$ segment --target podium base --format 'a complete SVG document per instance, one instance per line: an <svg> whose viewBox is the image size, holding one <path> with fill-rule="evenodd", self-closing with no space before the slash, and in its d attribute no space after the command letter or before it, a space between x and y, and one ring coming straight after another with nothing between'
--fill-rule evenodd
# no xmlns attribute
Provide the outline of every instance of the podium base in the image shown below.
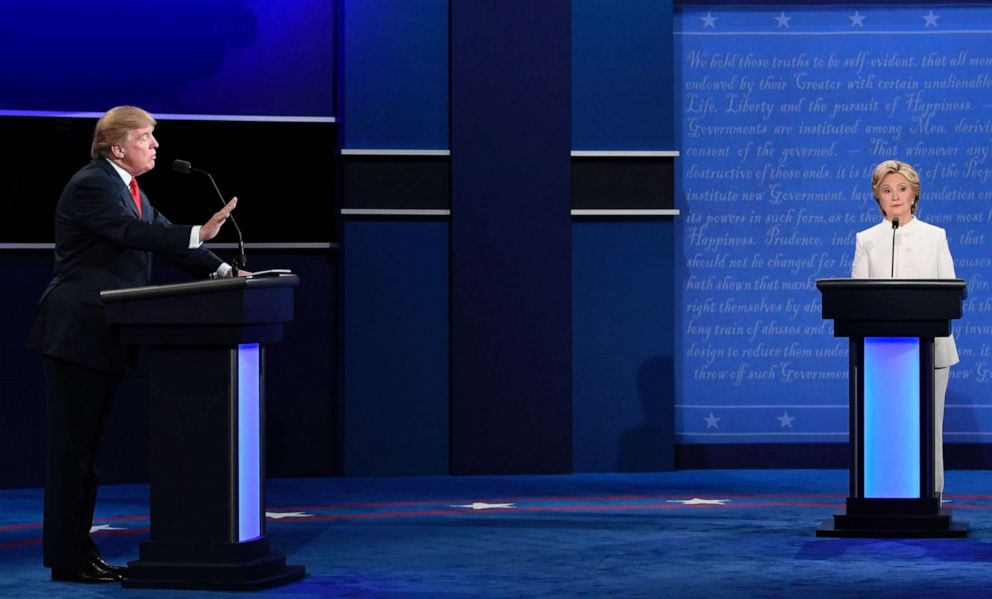
<svg viewBox="0 0 992 599"><path fill-rule="evenodd" d="M142 544L139 559L128 563L128 577L121 583L124 588L163 588L193 590L225 590L246 591L270 588L302 579L306 574L304 566L286 564L284 555L269 551L267 538L263 537L244 543L216 544L199 543L147 542Z"/></svg>
<svg viewBox="0 0 992 599"><path fill-rule="evenodd" d="M285 565L281 571L267 576L234 580L225 578L227 572L217 573L222 577L216 578L203 578L203 572L197 572L195 576L187 578L184 576L190 574L189 570L176 570L165 573L167 577L161 578L144 577L136 578L130 577L121 582L121 586L125 588L147 588L193 590L213 590L250 591L266 589L301 580L306 576L305 567L296 565Z"/></svg>
<svg viewBox="0 0 992 599"><path fill-rule="evenodd" d="M850 513L844 510L837 513L832 520L825 521L821 527L816 530L816 537L868 538L967 538L968 527L967 523L953 522L950 510L942 508L933 513L923 514L889 513Z"/></svg>

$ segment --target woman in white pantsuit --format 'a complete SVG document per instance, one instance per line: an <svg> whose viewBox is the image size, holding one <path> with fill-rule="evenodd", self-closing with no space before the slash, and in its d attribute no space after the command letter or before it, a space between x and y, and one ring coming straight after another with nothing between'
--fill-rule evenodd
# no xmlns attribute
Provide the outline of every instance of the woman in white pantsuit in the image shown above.
<svg viewBox="0 0 992 599"><path fill-rule="evenodd" d="M874 169L871 182L874 196L884 218L882 222L857 234L852 273L852 278L945 279L957 278L944 229L920 221L916 216L921 188L919 176L910 164L894 160L886 160ZM952 337L936 338L934 343L935 417L935 491L941 495L944 485L942 434L944 403L950 367L959 361L955 343ZM893 233L895 238L894 277L892 273L893 263L892 247ZM893 222L897 218L899 227L893 232Z"/></svg>

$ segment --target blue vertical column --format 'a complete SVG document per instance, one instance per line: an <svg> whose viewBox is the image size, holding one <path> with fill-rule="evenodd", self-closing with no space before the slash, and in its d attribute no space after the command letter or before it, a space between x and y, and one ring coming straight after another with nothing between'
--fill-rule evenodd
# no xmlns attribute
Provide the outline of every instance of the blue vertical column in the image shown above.
<svg viewBox="0 0 992 599"><path fill-rule="evenodd" d="M573 150L657 150L673 149L675 115L673 81L673 6L670 0L573 0L572 110Z"/></svg>
<svg viewBox="0 0 992 599"><path fill-rule="evenodd" d="M238 376L237 437L238 449L237 453L238 487L238 541L242 542L259 537L262 533L262 524L264 520L263 508L261 500L262 487L261 478L261 404L262 400L261 387L261 356L259 344L241 344L238 348Z"/></svg>
<svg viewBox="0 0 992 599"><path fill-rule="evenodd" d="M343 142L345 148L416 149L448 148L448 0L342 0L342 56Z"/></svg>
<svg viewBox="0 0 992 599"><path fill-rule="evenodd" d="M448 369L448 223L441 219L392 213L384 215L345 215L342 234L343 302L342 330L341 473L350 476L447 474L449 470ZM382 205L409 205L402 183L413 167L394 164L394 155L412 151L448 149L448 0L342 0L342 141L345 150L374 149L372 160L382 186L372 191L388 195L377 199ZM345 202L356 193L345 175ZM429 199L446 205L447 197ZM350 163L344 160L346 176Z"/></svg>
<svg viewBox="0 0 992 599"><path fill-rule="evenodd" d="M573 351L574 471L646 471L674 468L674 319L676 302L674 284L674 222L671 216L610 216L608 209L595 219L576 217L573 227ZM619 174L632 163L623 152L674 150L674 121L672 4L670 0L574 0L572 12L572 121L573 150L622 154L613 159L613 167ZM674 189L656 189L651 194L674 194ZM600 205L609 206L613 198L603 197Z"/></svg>
<svg viewBox="0 0 992 599"><path fill-rule="evenodd" d="M864 497L869 498L919 498L921 486L920 454L920 338L866 337L864 343Z"/></svg>
<svg viewBox="0 0 992 599"><path fill-rule="evenodd" d="M671 470L674 466L674 407L673 312L672 265L675 257L671 222L612 220L574 223L573 235L573 368L574 470L580 472L643 471Z"/></svg>
<svg viewBox="0 0 992 599"><path fill-rule="evenodd" d="M451 82L451 467L454 474L544 472L566 472L571 470L571 293L570 166L570 0L505 0L498 2L450 0Z"/></svg>
<svg viewBox="0 0 992 599"><path fill-rule="evenodd" d="M346 223L344 314L344 395L342 415L342 473L351 476L409 475L436 475L448 473L448 297L447 224L441 222L357 221Z"/></svg>

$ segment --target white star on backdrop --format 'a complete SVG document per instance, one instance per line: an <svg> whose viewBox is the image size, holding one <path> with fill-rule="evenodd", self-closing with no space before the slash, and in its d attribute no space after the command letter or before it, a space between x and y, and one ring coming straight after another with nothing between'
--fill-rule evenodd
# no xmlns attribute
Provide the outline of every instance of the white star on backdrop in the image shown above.
<svg viewBox="0 0 992 599"><path fill-rule="evenodd" d="M460 508L476 510L499 509L511 509L515 507L515 503L496 503L474 502L470 504L456 505L449 506L453 508Z"/></svg>
<svg viewBox="0 0 992 599"><path fill-rule="evenodd" d="M847 16L851 21L851 27L855 27L855 26L863 28L863 23L865 16L860 14L858 10L852 15Z"/></svg>
<svg viewBox="0 0 992 599"><path fill-rule="evenodd" d="M780 428L792 428L792 422L796 417L789 416L787 412L784 412L782 416L776 417L780 422Z"/></svg>
<svg viewBox="0 0 992 599"><path fill-rule="evenodd" d="M925 27L937 27L938 25L937 21L940 17L934 13L931 8L928 14L923 16L925 23Z"/></svg>
<svg viewBox="0 0 992 599"><path fill-rule="evenodd" d="M277 520L285 518L299 518L312 517L312 515L304 512L266 512L265 514L267 518Z"/></svg>
<svg viewBox="0 0 992 599"><path fill-rule="evenodd" d="M122 527L115 527L108 524L103 524L101 525L97 525L91 526L90 533L103 531L120 530L127 530Z"/></svg>
<svg viewBox="0 0 992 599"><path fill-rule="evenodd" d="M730 501L729 499L713 499L693 498L688 500L666 500L670 503L680 503L684 505L723 505Z"/></svg>
<svg viewBox="0 0 992 599"><path fill-rule="evenodd" d="M706 423L706 429L719 429L718 422L721 418L715 416L711 411L708 416L702 418Z"/></svg>
<svg viewBox="0 0 992 599"><path fill-rule="evenodd" d="M703 28L715 28L715 22L719 17L713 16L711 12L707 12L705 16L700 17L703 22Z"/></svg>
<svg viewBox="0 0 992 599"><path fill-rule="evenodd" d="M777 28L789 28L789 22L792 18L785 15L784 11L779 13L781 14L773 18L777 21Z"/></svg>

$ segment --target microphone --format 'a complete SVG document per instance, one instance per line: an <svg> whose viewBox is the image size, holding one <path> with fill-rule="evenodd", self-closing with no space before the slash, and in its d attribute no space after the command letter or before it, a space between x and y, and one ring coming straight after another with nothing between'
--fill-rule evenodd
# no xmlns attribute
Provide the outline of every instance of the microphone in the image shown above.
<svg viewBox="0 0 992 599"><path fill-rule="evenodd" d="M210 173L204 170L193 167L189 161L177 159L173 161L173 170L182 174L189 174L193 171L207 176L216 192L221 202L222 206L227 204L214 179ZM233 268L233 275L237 276L239 270L243 268L246 264L246 259L243 239L241 231L232 213L229 217L235 229L238 239L238 249L239 257L234 261Z"/></svg>
<svg viewBox="0 0 992 599"><path fill-rule="evenodd" d="M891 268L890 278L894 278L894 271L895 249L896 230L899 226L899 218L895 218L891 221L893 230L892 239Z"/></svg>

